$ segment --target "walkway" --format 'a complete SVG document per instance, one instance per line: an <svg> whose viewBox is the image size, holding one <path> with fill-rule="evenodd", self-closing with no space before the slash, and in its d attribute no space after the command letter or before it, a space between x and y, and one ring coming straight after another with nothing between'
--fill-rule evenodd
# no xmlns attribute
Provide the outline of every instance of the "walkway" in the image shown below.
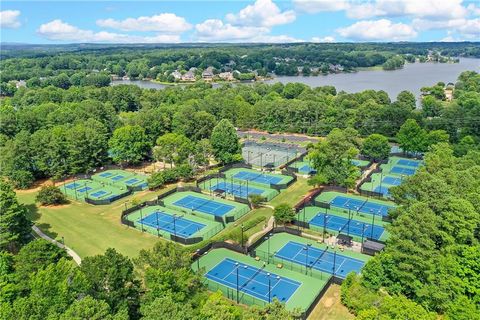
<svg viewBox="0 0 480 320"><path fill-rule="evenodd" d="M56 241L56 240L51 238L47 235L42 232L37 226L33 225L32 229L37 235L46 240L52 243L53 243L59 247L66 250L67 254L72 257L75 262L79 265L81 264L81 259L79 255L74 251L60 242Z"/></svg>

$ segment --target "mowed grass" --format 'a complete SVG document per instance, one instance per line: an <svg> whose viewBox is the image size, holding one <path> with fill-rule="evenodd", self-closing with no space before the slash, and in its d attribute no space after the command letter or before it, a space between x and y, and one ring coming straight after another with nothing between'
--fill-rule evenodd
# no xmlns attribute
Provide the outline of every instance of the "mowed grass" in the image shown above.
<svg viewBox="0 0 480 320"><path fill-rule="evenodd" d="M320 300L311 313L308 318L308 320L346 320L353 319L356 317L352 314L351 314L347 308L341 304L340 295L340 286L338 285L332 284L327 290L324 295Z"/></svg>
<svg viewBox="0 0 480 320"><path fill-rule="evenodd" d="M120 217L125 205L130 206L132 199L139 202L154 199L157 195L166 191L166 189L154 192L144 191L119 200L110 205L96 206L73 200L69 204L56 207L38 207L35 203L35 197L38 191L17 191L19 201L25 204L29 210L30 219L45 233L51 237L58 240L64 238L65 244L75 251L82 257L90 256L103 253L107 248L112 247L131 258L137 256L140 250L151 248L159 240L154 236L139 231L121 224Z"/></svg>

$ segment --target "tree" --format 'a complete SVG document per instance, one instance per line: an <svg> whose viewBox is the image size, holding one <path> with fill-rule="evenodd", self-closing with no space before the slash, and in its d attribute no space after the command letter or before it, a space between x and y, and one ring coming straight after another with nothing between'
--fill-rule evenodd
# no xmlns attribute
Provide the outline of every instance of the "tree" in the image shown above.
<svg viewBox="0 0 480 320"><path fill-rule="evenodd" d="M457 143L459 144L454 145L454 152L455 156L463 156L467 154L469 150L473 150L478 149L478 145L475 141L473 137L469 135L468 135L464 137Z"/></svg>
<svg viewBox="0 0 480 320"><path fill-rule="evenodd" d="M217 160L222 164L226 164L237 161L241 158L241 146L235 129L229 120L223 119L213 129L210 141L212 146L214 155Z"/></svg>
<svg viewBox="0 0 480 320"><path fill-rule="evenodd" d="M361 151L362 154L376 161L381 160L388 158L391 149L388 140L385 136L378 134L372 134L365 139L362 146Z"/></svg>
<svg viewBox="0 0 480 320"><path fill-rule="evenodd" d="M314 185L325 184L333 184L348 187L354 187L356 179L360 176L359 169L352 164L351 160L355 158L358 153L358 147L360 143L357 132L353 129L347 129L343 130L337 129L333 129L325 139L320 141L310 149L308 156L312 163L313 168L318 172L310 179L310 184Z"/></svg>
<svg viewBox="0 0 480 320"><path fill-rule="evenodd" d="M174 301L169 295L157 298L150 303L143 304L141 308L142 318L144 320L155 320L159 319L180 320L189 320L195 318L196 314L190 303L181 303Z"/></svg>
<svg viewBox="0 0 480 320"><path fill-rule="evenodd" d="M30 240L31 224L27 217L27 210L23 205L18 202L16 195L11 185L4 180L0 179L0 250L5 250L11 252L16 252L25 244Z"/></svg>
<svg viewBox="0 0 480 320"><path fill-rule="evenodd" d="M205 303L202 308L200 312L201 317L205 319L218 320L241 320L241 311L239 307L235 306L225 298L223 296L221 292L217 292L210 295Z"/></svg>
<svg viewBox="0 0 480 320"><path fill-rule="evenodd" d="M115 130L112 137L109 141L110 151L113 161L119 163L134 164L139 162L147 156L151 147L148 139L143 128L139 126L124 126Z"/></svg>
<svg viewBox="0 0 480 320"><path fill-rule="evenodd" d="M110 308L108 304L101 300L95 300L90 296L86 296L79 300L75 300L63 314L60 318L60 320L82 320L86 319L93 320L112 320L114 319L110 312Z"/></svg>
<svg viewBox="0 0 480 320"><path fill-rule="evenodd" d="M436 99L432 96L429 95L422 98L422 113L423 111L425 117L436 117L440 116L442 108L442 106L441 102Z"/></svg>
<svg viewBox="0 0 480 320"><path fill-rule="evenodd" d="M446 131L442 130L433 130L427 133L426 142L427 145L430 146L440 143L448 143L449 141L449 135Z"/></svg>
<svg viewBox="0 0 480 320"><path fill-rule="evenodd" d="M274 208L274 217L276 222L282 224L288 223L293 221L295 218L295 212L291 206L287 204L281 204Z"/></svg>
<svg viewBox="0 0 480 320"><path fill-rule="evenodd" d="M36 196L35 200L37 201L35 202L40 202L41 205L55 205L64 204L68 202L66 197L57 186L42 186L39 192Z"/></svg>
<svg viewBox="0 0 480 320"><path fill-rule="evenodd" d="M399 131L396 136L398 142L400 146L404 152L420 152L425 150L425 146L427 142L427 134L425 130L420 127L416 121L412 119L408 119L401 127Z"/></svg>
<svg viewBox="0 0 480 320"><path fill-rule="evenodd" d="M84 274L89 287L88 294L98 300L104 300L110 307L112 311L116 313L123 309L127 309L130 316L135 318L138 311L139 302L140 286L139 282L134 276L134 267L131 261L126 257L116 252L115 249L109 248L104 255L100 255L84 258L81 265L80 270Z"/></svg>
<svg viewBox="0 0 480 320"><path fill-rule="evenodd" d="M194 151L194 146L191 140L182 134L172 133L168 133L159 137L156 142L156 146L153 151L154 156L156 160L161 160L164 162L170 162L171 166L185 162Z"/></svg>
<svg viewBox="0 0 480 320"><path fill-rule="evenodd" d="M410 110L414 110L416 106L416 98L414 94L409 91L401 91L397 96L397 102L398 102L410 108Z"/></svg>

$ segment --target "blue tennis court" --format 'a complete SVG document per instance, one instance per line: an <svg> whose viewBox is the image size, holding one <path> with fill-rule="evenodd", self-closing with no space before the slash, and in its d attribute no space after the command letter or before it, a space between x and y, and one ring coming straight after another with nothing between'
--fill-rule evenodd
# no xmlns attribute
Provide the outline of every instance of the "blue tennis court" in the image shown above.
<svg viewBox="0 0 480 320"><path fill-rule="evenodd" d="M389 190L389 188L392 186L378 186L372 191L379 193L380 193L385 196L389 196L390 195Z"/></svg>
<svg viewBox="0 0 480 320"><path fill-rule="evenodd" d="M290 298L301 285L301 283L284 277L281 277L273 273L268 274L268 272L253 266L238 262L230 258L226 258L205 274L205 277L216 282L224 285L232 289L237 290L237 271L238 273L238 290L242 295L247 294L267 302L271 301L275 298L283 303L287 302ZM270 287L269 285L270 278Z"/></svg>
<svg viewBox="0 0 480 320"><path fill-rule="evenodd" d="M282 178L268 175L264 175L263 173L257 173L245 171L241 171L237 173L232 177L234 178L247 181L251 181L262 184L277 184L282 181Z"/></svg>
<svg viewBox="0 0 480 320"><path fill-rule="evenodd" d="M193 235L200 230L206 226L200 223L195 222L181 217L175 217L166 213L159 211L157 211L140 220L138 222L156 229L157 228L169 232L170 234L174 234L182 236L185 238L188 238Z"/></svg>
<svg viewBox="0 0 480 320"><path fill-rule="evenodd" d="M78 183L74 182L72 183L71 183L67 185L65 185L66 188L71 189L75 189L80 187L84 185L82 185Z"/></svg>
<svg viewBox="0 0 480 320"><path fill-rule="evenodd" d="M386 205L370 202L368 200L364 201L357 199L340 196L336 196L330 203L332 206L339 207L352 210L359 212L373 214L379 214L383 216L387 216L389 210L394 207Z"/></svg>
<svg viewBox="0 0 480 320"><path fill-rule="evenodd" d="M396 186L400 185L402 183L402 179L399 177L397 177L387 176L383 178L382 183Z"/></svg>
<svg viewBox="0 0 480 320"><path fill-rule="evenodd" d="M365 263L364 261L327 251L326 249L320 249L295 242L290 241L278 251L275 256L282 259L297 263L304 266L322 271L327 273L334 274L339 277L344 278L351 272L359 273Z"/></svg>
<svg viewBox="0 0 480 320"><path fill-rule="evenodd" d="M90 193L90 197L94 197L97 198L107 194L108 192L101 190L99 191L97 191L91 194Z"/></svg>
<svg viewBox="0 0 480 320"><path fill-rule="evenodd" d="M396 166L395 166L391 168L390 173L398 174L402 175L406 175L411 176L409 175L414 175L416 171L415 169L408 168Z"/></svg>
<svg viewBox="0 0 480 320"><path fill-rule="evenodd" d="M304 173L310 174L311 173L316 173L316 170L310 166L309 165L305 165L298 169L299 172Z"/></svg>
<svg viewBox="0 0 480 320"><path fill-rule="evenodd" d="M122 175L118 175L113 177L112 176L111 180L116 181L118 181L126 177Z"/></svg>
<svg viewBox="0 0 480 320"><path fill-rule="evenodd" d="M92 188L87 186L80 189L77 189L77 193L78 192L82 193L87 191L92 190Z"/></svg>
<svg viewBox="0 0 480 320"><path fill-rule="evenodd" d="M373 226L369 224L356 220L349 220L346 218L329 214L319 213L309 221L309 224L321 227L325 227L326 229L333 230L340 233L352 235L361 237L362 235L366 238L380 239L385 229L381 226Z"/></svg>
<svg viewBox="0 0 480 320"><path fill-rule="evenodd" d="M106 178L111 176L114 174L110 172L102 172L104 173L100 173L99 176L102 177Z"/></svg>
<svg viewBox="0 0 480 320"><path fill-rule="evenodd" d="M397 164L402 166L417 167L420 165L420 162L412 160L402 159L401 159L397 161Z"/></svg>
<svg viewBox="0 0 480 320"><path fill-rule="evenodd" d="M125 184L130 185L134 184L140 181L141 180L135 179L137 178L134 178L130 179L124 182Z"/></svg>
<svg viewBox="0 0 480 320"><path fill-rule="evenodd" d="M192 210L201 212L217 216L223 216L234 209L235 207L231 205L224 204L216 201L190 195L188 195L177 201L172 204L174 205Z"/></svg>
<svg viewBox="0 0 480 320"><path fill-rule="evenodd" d="M228 183L226 182L220 182L211 186L210 190L221 190L225 192L241 198L247 198L251 194L255 194L260 195L264 193L264 190L256 188L249 186L248 187L244 185Z"/></svg>

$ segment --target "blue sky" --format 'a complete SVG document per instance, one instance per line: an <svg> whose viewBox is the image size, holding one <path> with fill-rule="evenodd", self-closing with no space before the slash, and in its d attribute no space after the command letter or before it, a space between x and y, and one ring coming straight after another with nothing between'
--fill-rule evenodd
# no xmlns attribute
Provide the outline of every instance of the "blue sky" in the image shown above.
<svg viewBox="0 0 480 320"><path fill-rule="evenodd" d="M480 37L480 5L478 1L444 0L296 0L285 1L258 0L254 1L114 1L2 1L0 14L1 42L44 43L68 43L85 42L108 43L168 43L191 42L285 42L308 41L314 42L411 41L478 41Z"/></svg>

